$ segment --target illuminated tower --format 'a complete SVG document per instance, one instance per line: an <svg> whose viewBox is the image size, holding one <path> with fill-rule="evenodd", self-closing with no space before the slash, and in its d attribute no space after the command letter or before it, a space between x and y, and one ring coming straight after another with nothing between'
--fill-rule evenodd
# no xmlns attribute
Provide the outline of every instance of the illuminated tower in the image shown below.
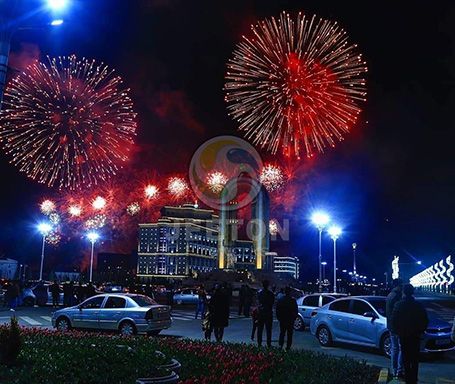
<svg viewBox="0 0 455 384"><path fill-rule="evenodd" d="M256 269L262 269L265 256L265 252L269 251L269 226L268 224L270 219L269 208L270 202L268 194L264 186L261 186L260 190L253 202L252 211L252 221L254 226L253 241L256 258Z"/></svg>

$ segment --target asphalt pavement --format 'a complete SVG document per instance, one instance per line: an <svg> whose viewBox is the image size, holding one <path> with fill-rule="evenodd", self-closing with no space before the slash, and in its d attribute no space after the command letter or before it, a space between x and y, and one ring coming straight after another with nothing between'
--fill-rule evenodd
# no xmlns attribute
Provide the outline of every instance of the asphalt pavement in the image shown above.
<svg viewBox="0 0 455 384"><path fill-rule="evenodd" d="M366 361L371 364L383 367L389 367L389 360L373 349L348 345L337 345L333 347L325 348L321 347L315 337L313 337L308 330L294 333L294 348L298 348L327 353L336 356L346 356ZM427 384L455 384L455 351L447 353L428 356L424 356L420 369L420 384ZM163 331L161 335L166 336L199 339L203 337L200 319L194 319L194 308L186 306L181 306L173 309L172 313L173 321L172 327ZM51 315L55 309L48 307L29 308L21 307L13 313L18 319L20 325L28 327L36 327L51 328ZM253 343L250 338L252 324L251 319L239 316L233 308L231 312L229 326L225 331L225 341L236 342ZM427 298L425 305L429 311L433 311L440 317L452 323L455 315L455 298ZM8 322L12 313L8 309L0 308L0 324ZM278 346L278 323L275 319L273 327L273 335L272 339L273 345Z"/></svg>

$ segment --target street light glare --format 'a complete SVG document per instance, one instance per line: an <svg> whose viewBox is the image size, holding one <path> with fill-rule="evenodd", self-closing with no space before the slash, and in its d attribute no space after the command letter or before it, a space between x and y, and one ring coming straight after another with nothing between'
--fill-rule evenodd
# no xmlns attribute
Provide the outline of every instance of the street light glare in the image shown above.
<svg viewBox="0 0 455 384"><path fill-rule="evenodd" d="M87 235L87 237L90 241L94 243L99 238L99 234L95 232L89 232Z"/></svg>
<svg viewBox="0 0 455 384"><path fill-rule="evenodd" d="M64 21L62 20L64 19L56 19L54 20L50 23L52 27L53 26L57 26L62 25Z"/></svg>
<svg viewBox="0 0 455 384"><path fill-rule="evenodd" d="M415 262L419 265L421 265L423 263L420 261Z"/></svg>
<svg viewBox="0 0 455 384"><path fill-rule="evenodd" d="M341 235L342 231L340 227L336 226L331 226L328 230L328 232L332 239L336 240Z"/></svg>
<svg viewBox="0 0 455 384"><path fill-rule="evenodd" d="M48 223L40 223L38 226L38 231L44 236L45 236L51 232L52 228L52 226Z"/></svg>
<svg viewBox="0 0 455 384"><path fill-rule="evenodd" d="M325 262L320 263L323 265L327 265L327 262L323 261Z"/></svg>
<svg viewBox="0 0 455 384"><path fill-rule="evenodd" d="M330 220L330 218L326 213L322 212L316 212L312 215L311 219L314 225L315 224L317 228L322 228L328 224Z"/></svg>
<svg viewBox="0 0 455 384"><path fill-rule="evenodd" d="M47 0L47 6L52 10L56 11L63 10L68 4L67 5L68 1L66 0Z"/></svg>

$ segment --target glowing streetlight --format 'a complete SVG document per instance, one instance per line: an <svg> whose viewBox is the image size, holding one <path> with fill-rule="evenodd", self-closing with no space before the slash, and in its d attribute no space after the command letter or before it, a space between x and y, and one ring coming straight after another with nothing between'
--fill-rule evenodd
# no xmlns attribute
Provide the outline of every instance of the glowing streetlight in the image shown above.
<svg viewBox="0 0 455 384"><path fill-rule="evenodd" d="M50 10L55 11L61 11L68 6L68 0L47 0L47 6Z"/></svg>
<svg viewBox="0 0 455 384"><path fill-rule="evenodd" d="M333 241L334 249L333 247L334 262L333 260L334 278L334 284L333 282L334 293L338 292L337 291L337 285L336 270L337 272L336 263L336 242L337 240L340 236L342 232L341 228L337 226L331 226L328 230L328 232Z"/></svg>
<svg viewBox="0 0 455 384"><path fill-rule="evenodd" d="M92 282L93 264L94 250L94 246L95 242L99 239L99 234L93 231L92 231L87 234L87 237L91 243L91 251L90 270L89 281Z"/></svg>
<svg viewBox="0 0 455 384"><path fill-rule="evenodd" d="M62 19L53 19L55 20L51 21L50 25L53 26L59 26L63 24L64 22L64 20Z"/></svg>
<svg viewBox="0 0 455 384"><path fill-rule="evenodd" d="M321 264L323 268L323 277L322 277L325 282L325 275L326 277L325 272L325 268L327 264L326 260L325 262L324 260Z"/></svg>
<svg viewBox="0 0 455 384"><path fill-rule="evenodd" d="M38 225L38 231L41 233L42 237L42 249L41 256L40 271L39 280L42 281L43 269L44 258L45 252L45 244L46 236L51 232L52 228L50 224L46 222L43 222Z"/></svg>
<svg viewBox="0 0 455 384"><path fill-rule="evenodd" d="M323 291L322 290L322 252L321 248L322 244L322 232L323 230L329 222L330 218L326 213L318 211L319 212L314 212L311 218L311 220L318 230L319 236L319 292Z"/></svg>

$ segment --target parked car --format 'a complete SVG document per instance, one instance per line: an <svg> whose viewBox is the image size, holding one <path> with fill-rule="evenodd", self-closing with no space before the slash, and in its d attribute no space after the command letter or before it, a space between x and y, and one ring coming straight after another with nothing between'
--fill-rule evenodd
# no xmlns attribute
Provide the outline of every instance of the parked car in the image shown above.
<svg viewBox="0 0 455 384"><path fill-rule="evenodd" d="M169 328L171 324L170 306L160 305L146 295L115 293L117 294L103 294L94 296L75 306L59 310L53 313L52 320L52 326L61 331L66 331L74 328L85 329L118 331L121 335L132 335L138 333L145 333L149 335L155 335L159 334L161 330Z"/></svg>
<svg viewBox="0 0 455 384"><path fill-rule="evenodd" d="M39 305L38 306L52 305L52 294L49 289L51 284L49 283L42 284L37 284L33 286L23 288L22 292L20 297L22 305L27 306ZM63 292L61 287L61 291L59 295L59 300L60 304L63 304Z"/></svg>
<svg viewBox="0 0 455 384"><path fill-rule="evenodd" d="M173 302L176 304L196 304L198 301L198 289L196 288L187 288L189 289L184 289L175 293L173 297ZM210 297L208 294L207 296L208 300Z"/></svg>
<svg viewBox="0 0 455 384"><path fill-rule="evenodd" d="M318 293L304 296L297 299L298 311L298 315L294 322L294 330L303 330L310 325L311 314L314 309L321 307L333 301L338 298L347 296L346 294L336 293Z"/></svg>
<svg viewBox="0 0 455 384"><path fill-rule="evenodd" d="M329 346L336 342L341 342L377 348L381 350L386 356L390 356L390 335L386 325L385 309L386 305L386 297L372 296L358 296L338 299L312 312L310 326L311 333L316 336L321 346ZM455 349L455 344L450 340L451 328L449 323L430 316L430 321L421 341L421 351L426 353L451 351Z"/></svg>

